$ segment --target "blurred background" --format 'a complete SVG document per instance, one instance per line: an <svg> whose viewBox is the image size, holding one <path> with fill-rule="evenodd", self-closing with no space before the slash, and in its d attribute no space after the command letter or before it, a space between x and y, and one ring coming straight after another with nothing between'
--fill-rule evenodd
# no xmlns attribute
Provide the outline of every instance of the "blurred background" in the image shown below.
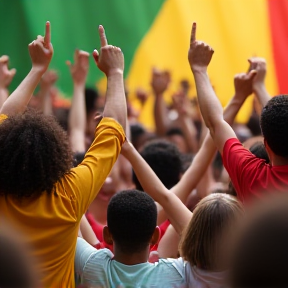
<svg viewBox="0 0 288 288"><path fill-rule="evenodd" d="M198 25L197 38L209 43L215 51L209 70L211 81L221 102L224 106L234 93L233 78L236 73L245 72L248 68L247 59L252 56L264 57L267 61L268 71L266 82L267 89L271 95L288 92L288 57L286 56L288 43L288 0L108 0L48 0L0 0L0 35L1 39L0 55L7 54L10 58L10 66L16 68L17 72L10 90L15 88L26 75L31 67L27 46L39 34L44 35L45 21L50 20L52 28L52 41L54 48L54 57L50 68L57 70L59 74L57 85L64 97L69 99L72 94L72 81L65 60L72 60L75 48L91 52L100 46L97 28L99 24L104 25L109 42L113 45L121 47L125 57L125 75L129 98L136 110L141 104L135 93L136 89L141 88L148 92L148 98L138 119L148 128L154 128L152 113L154 99L150 92L151 70L155 67L170 70L172 82L166 96L167 103L172 93L179 89L180 81L187 80L191 84L190 97L195 96L195 89L187 58L187 53L192 22L196 21ZM105 90L104 76L97 68L91 55L88 85L97 86L100 91ZM238 116L238 121L245 122L251 113L252 97L244 106Z"/></svg>

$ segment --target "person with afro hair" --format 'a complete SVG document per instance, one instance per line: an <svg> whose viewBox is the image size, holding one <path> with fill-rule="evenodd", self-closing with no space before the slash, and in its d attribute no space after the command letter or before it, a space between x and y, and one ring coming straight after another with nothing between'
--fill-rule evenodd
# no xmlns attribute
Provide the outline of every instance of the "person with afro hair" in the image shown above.
<svg viewBox="0 0 288 288"><path fill-rule="evenodd" d="M203 118L218 149L222 156L224 165L229 175L237 193L237 197L243 202L249 201L253 198L261 198L263 194L269 191L286 192L288 183L288 95L283 95L277 96L271 99L265 88L264 82L266 71L266 64L264 59L258 58L254 58L249 59L250 65L248 73L242 73L242 80L248 79L250 84L246 86L250 95L253 91L264 108L262 112L260 121L265 147L269 156L270 163L266 164L265 160L257 158L249 151L245 149L237 138L232 128L223 118L223 109L212 87L207 73L207 69L213 54L213 49L208 45L196 40L196 23L193 23L189 53L188 58L194 77L196 85L198 101Z"/></svg>
<svg viewBox="0 0 288 288"><path fill-rule="evenodd" d="M96 127L93 143L87 152L82 163L72 169L72 154L68 144L68 139L66 134L51 116L45 116L26 108L34 90L50 63L53 53L53 49L50 40L50 23L47 21L45 37L39 36L29 46L29 51L32 62L32 69L24 80L5 102L0 111L0 172L0 209L1 217L6 218L24 235L23 242L32 248L32 255L37 264L36 272L41 278L41 287L74 287L74 258L79 224L83 215L99 191L109 173L119 154L125 138L124 127L126 127L126 103L123 80L124 58L120 48L108 45L103 26L99 26L99 32L101 43L100 56L96 49L93 53L98 68L107 75L107 85L106 102L102 119Z"/></svg>

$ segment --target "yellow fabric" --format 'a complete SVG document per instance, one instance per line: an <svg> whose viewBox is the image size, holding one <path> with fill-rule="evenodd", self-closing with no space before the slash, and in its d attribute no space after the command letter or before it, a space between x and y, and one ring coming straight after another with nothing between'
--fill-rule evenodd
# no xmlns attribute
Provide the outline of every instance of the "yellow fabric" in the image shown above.
<svg viewBox="0 0 288 288"><path fill-rule="evenodd" d="M193 83L193 78L187 58L192 21L197 21L197 39L207 42L214 48L215 52L208 71L212 83L223 106L227 104L234 93L233 78L235 74L247 71L248 67L247 59L252 56L266 57L268 70L266 81L266 86L270 94L274 95L278 92L272 49L267 1L261 0L174 0L166 0L163 5L150 29L142 40L136 52L127 77L127 83L134 106L140 109L140 104L133 94L137 87L142 87L150 92L151 71L153 66L165 69L169 69L172 73L173 86L171 86L166 98L169 102L171 94L179 89L179 80L186 79ZM153 109L154 98L151 93L149 98L140 117L140 121L149 128L154 128ZM237 120L244 123L251 112L252 99L248 99L241 110ZM196 95L195 86L191 91L191 96Z"/></svg>
<svg viewBox="0 0 288 288"><path fill-rule="evenodd" d="M0 210L3 215L23 233L25 240L32 248L32 253L38 263L39 270L42 274L43 283L43 287L64 287L74 288L74 258L76 245L76 241L80 220L82 216L99 191L109 173L119 154L123 143L125 140L125 135L121 126L114 119L103 118L95 132L95 140L86 154L83 162L60 180L55 186L55 192L50 195L45 192L37 199L25 199L20 202L10 197L0 197Z"/></svg>
<svg viewBox="0 0 288 288"><path fill-rule="evenodd" d="M8 118L7 115L3 114L0 114L0 123L1 123L6 119Z"/></svg>

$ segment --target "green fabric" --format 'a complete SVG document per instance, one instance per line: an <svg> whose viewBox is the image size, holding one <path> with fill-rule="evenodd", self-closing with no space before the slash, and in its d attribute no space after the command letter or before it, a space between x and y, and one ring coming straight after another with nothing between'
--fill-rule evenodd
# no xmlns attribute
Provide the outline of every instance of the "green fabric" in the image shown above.
<svg viewBox="0 0 288 288"><path fill-rule="evenodd" d="M45 23L48 19L51 23L52 39L54 50L54 55L50 68L58 70L60 77L58 84L62 90L69 95L71 95L72 89L72 83L65 60L73 60L73 51L77 48L91 52L100 45L97 28L100 23L105 27L108 40L112 45L119 46L123 50L125 57L125 74L127 74L135 52L145 34L149 29L165 0L8 0L0 0L0 35L1 39L0 50L0 55L7 54L10 58L10 67L17 68L17 73L10 88L14 89L26 75L31 66L27 47L29 43L35 39L38 34L43 35ZM90 64L90 69L88 77L88 85L94 85L103 75L97 68L91 55Z"/></svg>

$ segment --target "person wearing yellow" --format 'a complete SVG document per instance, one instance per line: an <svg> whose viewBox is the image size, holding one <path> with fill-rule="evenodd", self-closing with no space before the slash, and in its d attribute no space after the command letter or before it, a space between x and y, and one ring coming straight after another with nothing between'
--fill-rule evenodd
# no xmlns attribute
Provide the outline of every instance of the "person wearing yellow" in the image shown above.
<svg viewBox="0 0 288 288"><path fill-rule="evenodd" d="M30 246L31 254L36 261L36 271L39 275L42 287L74 287L74 262L76 243L80 220L90 204L96 196L109 173L119 154L125 138L124 127L126 127L126 103L123 80L124 58L120 48L108 45L103 26L99 26L99 32L101 43L100 55L95 49L93 53L98 68L107 75L107 85L106 102L103 114L104 117L97 126L95 132L95 138L82 163L77 168L72 168L72 154L69 147L67 136L53 118L30 110L25 110L35 88L49 65L53 54L53 49L50 38L50 23L47 21L45 37L39 36L29 46L29 51L32 62L32 69L24 80L5 102L0 111L0 155L1 159L0 168L0 218L8 220L13 226L23 234L23 241Z"/></svg>

